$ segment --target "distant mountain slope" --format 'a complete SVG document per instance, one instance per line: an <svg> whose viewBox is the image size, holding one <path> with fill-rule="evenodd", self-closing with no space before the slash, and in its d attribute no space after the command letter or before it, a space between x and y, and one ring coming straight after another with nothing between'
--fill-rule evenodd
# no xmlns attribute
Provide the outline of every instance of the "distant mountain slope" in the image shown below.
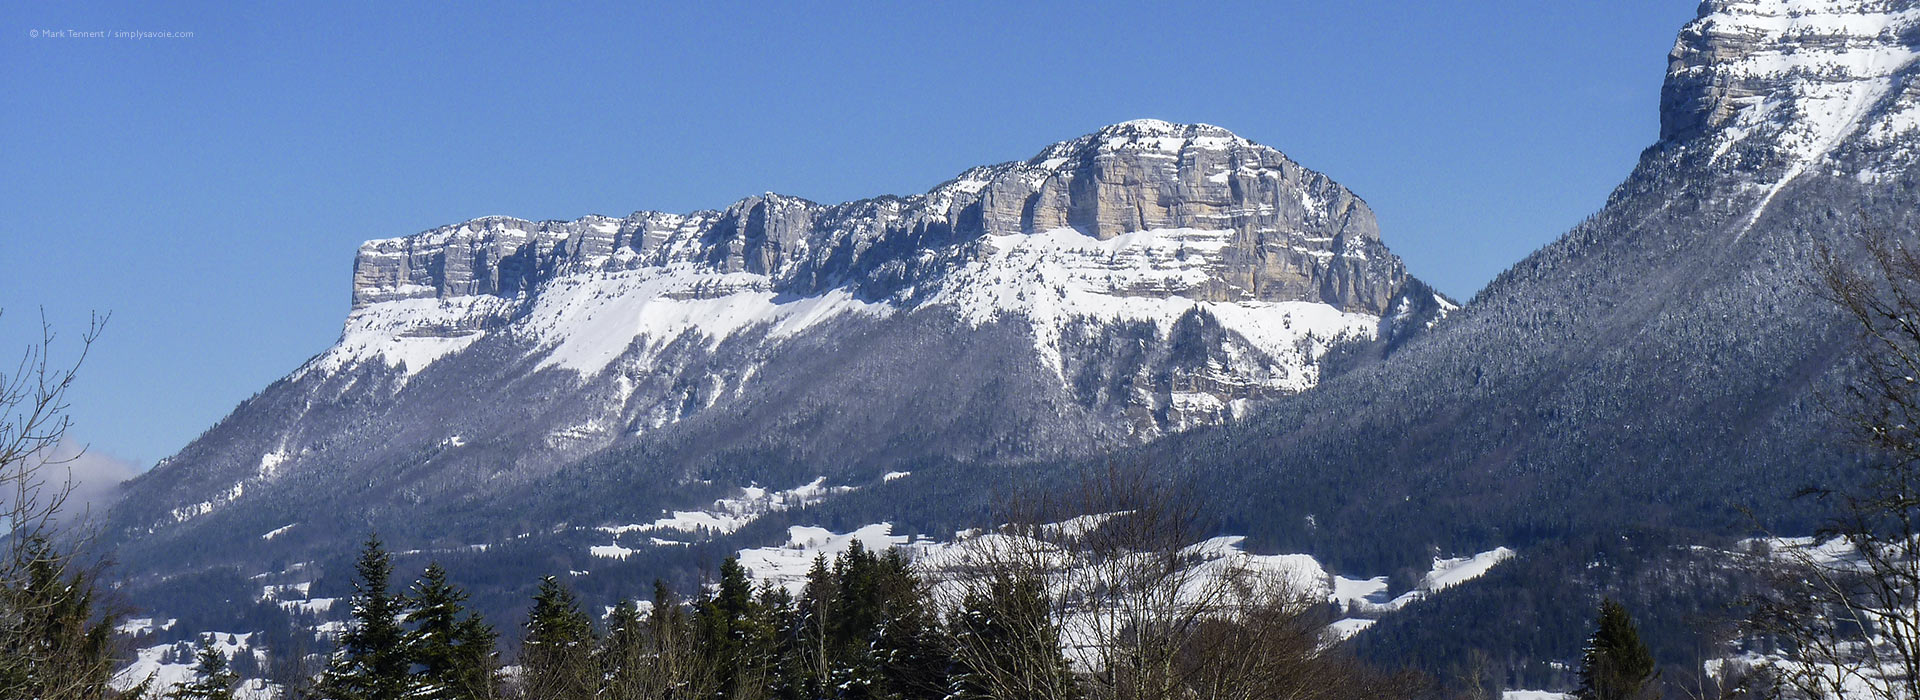
<svg viewBox="0 0 1920 700"><path fill-rule="evenodd" d="M1743 508L1788 527L1807 528L1820 504L1786 500L1798 486L1842 482L1853 459L1817 398L1842 378L1852 331L1816 293L1810 264L1821 246L1847 253L1867 228L1912 236L1920 206L1914 147L1920 143L1920 11L1913 2L1707 1L1676 42L1663 94L1661 137L1598 214L1504 273L1435 333L1406 344L1392 359L1347 373L1236 426L1172 438L1148 449L1146 459L1185 465L1273 546L1362 555L1353 542L1364 539L1373 556L1416 556L1431 546L1451 552L1599 534L1640 525L1736 530L1753 524Z"/></svg>
<svg viewBox="0 0 1920 700"><path fill-rule="evenodd" d="M155 573L196 562L250 562L337 550L372 528L401 545L484 546L541 530L643 520L755 483L784 489L824 474L833 485L862 484L927 459L996 465L1084 455L1231 418L1256 401L1313 387L1329 349L1376 354L1422 332L1451 309L1384 247L1367 204L1327 178L1219 127L1131 121L1048 147L1032 159L973 169L925 194L827 205L767 193L718 211L538 222L494 216L361 246L353 268L353 308L339 342L241 406L176 456L133 482L108 521L125 559Z"/></svg>

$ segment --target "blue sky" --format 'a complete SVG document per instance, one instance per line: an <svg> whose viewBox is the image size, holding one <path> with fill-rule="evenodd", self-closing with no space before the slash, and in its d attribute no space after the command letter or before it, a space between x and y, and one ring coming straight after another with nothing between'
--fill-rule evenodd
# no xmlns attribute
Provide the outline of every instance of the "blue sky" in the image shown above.
<svg viewBox="0 0 1920 700"><path fill-rule="evenodd" d="M1693 16L1693 2L1020 3L582 3L564 10L491 3L268 3L239 11L225 4L3 2L0 20L0 225L7 265L0 279L0 349L16 352L37 332L40 311L70 338L96 309L114 317L71 396L75 437L144 466L174 452L245 399L333 342L347 310L351 259L358 243L494 213L538 219L718 208L745 195L772 190L825 202L922 191L972 165L1027 158L1047 144L1134 117L1214 123L1276 148L1356 191L1376 209L1385 240L1419 276L1459 299L1598 208L1656 135L1659 85L1676 30ZM191 38L128 39L33 36L59 30L191 32Z"/></svg>

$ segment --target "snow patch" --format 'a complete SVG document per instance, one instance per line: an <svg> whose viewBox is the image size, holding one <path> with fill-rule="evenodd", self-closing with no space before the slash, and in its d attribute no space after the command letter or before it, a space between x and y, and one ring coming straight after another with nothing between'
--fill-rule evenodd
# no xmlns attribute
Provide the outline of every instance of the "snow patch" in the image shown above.
<svg viewBox="0 0 1920 700"><path fill-rule="evenodd" d="M270 541L294 528L298 523L290 523L260 535L260 539Z"/></svg>
<svg viewBox="0 0 1920 700"><path fill-rule="evenodd" d="M163 623L156 623L156 619L151 617L130 618L115 627L116 632L123 635L136 636L157 630L162 631L171 630L178 620L170 617Z"/></svg>
<svg viewBox="0 0 1920 700"><path fill-rule="evenodd" d="M1328 627L1329 638L1345 639L1369 629L1381 615L1392 613L1433 593L1477 578L1515 554L1510 548L1500 547L1468 557L1437 559L1418 587L1391 599L1386 575L1362 579L1330 574L1313 556L1304 554L1259 555L1245 552L1241 536L1212 537L1188 547L1183 553L1195 563L1196 575L1182 591L1182 595L1196 595L1211 581L1245 571L1269 574L1362 616L1339 619ZM820 527L790 526L785 544L738 550L739 561L756 580L778 586L799 596L815 558L824 555L830 560L849 550L855 541L872 552L898 547L925 573L937 580L943 572L964 570L971 554L966 541L976 538L1003 538L1009 535L975 530L962 531L955 542L941 542L892 534L891 523L876 523L841 534ZM1080 537L1126 511L1082 516L1044 526L1058 536ZM1056 566L1072 566L1071 562L1061 559Z"/></svg>
<svg viewBox="0 0 1920 700"><path fill-rule="evenodd" d="M180 523L212 512L218 507L234 501L244 494L247 481L235 484L227 490L218 494L214 498L191 505L174 508L170 513L174 523Z"/></svg>
<svg viewBox="0 0 1920 700"><path fill-rule="evenodd" d="M1338 340L1374 337L1379 319L1369 314L1344 312L1321 302L1205 301L1189 298L1226 284L1218 277L1221 256L1237 234L1234 230L1167 229L1135 231L1102 241L1071 229L1054 229L1037 234L988 237L982 256L949 274L927 304L950 306L967 322L978 325L1020 316L1030 322L1036 347L1046 364L1064 378L1063 341L1072 327L1151 321L1165 337L1179 318L1191 311L1203 310L1272 359L1273 366L1236 368L1234 373L1275 389L1297 392L1318 383L1318 359Z"/></svg>
<svg viewBox="0 0 1920 700"><path fill-rule="evenodd" d="M1378 620L1358 618L1344 618L1328 624L1328 634L1338 640L1344 640L1352 638L1377 623Z"/></svg>
<svg viewBox="0 0 1920 700"><path fill-rule="evenodd" d="M270 479L277 473L280 466L290 459L290 455L283 451L277 450L263 454L256 472L259 479Z"/></svg>
<svg viewBox="0 0 1920 700"><path fill-rule="evenodd" d="M590 378L637 344L642 348L642 365L647 364L652 354L682 336L696 333L709 348L749 328L764 328L773 339L789 336L843 315L881 316L894 310L890 305L860 301L848 290L838 289L813 297L789 297L772 292L772 278L755 273L715 273L685 262L620 271L573 275L557 278L544 287L527 318L517 326L519 332L550 349L536 368L560 367Z"/></svg>
<svg viewBox="0 0 1920 700"><path fill-rule="evenodd" d="M589 553L596 557L624 559L636 550L619 544L619 537L628 533L677 532L697 534L730 534L768 513L804 507L838 494L852 491L855 487L826 485L826 477L821 476L806 484L782 491L770 491L757 485L742 488L737 496L715 500L709 509L698 511L677 511L650 523L600 527L595 529L614 536L615 543L589 547ZM648 544L684 545L688 543L652 538Z"/></svg>
<svg viewBox="0 0 1920 700"><path fill-rule="evenodd" d="M350 312L339 342L292 374L289 379L296 381L315 371L330 376L348 368L374 362L384 367L397 370L402 383L440 359L464 349L486 333L479 328L487 320L508 312L513 304L508 300L486 294L441 299L427 298L397 299L367 305Z"/></svg>
<svg viewBox="0 0 1920 700"><path fill-rule="evenodd" d="M193 681L198 677L194 657L198 649L196 643L183 641L138 649L132 662L118 670L108 683L115 691L126 691L152 678L153 690L163 694L180 685ZM264 650L255 648L250 642L252 633L207 632L200 635L199 639L230 660L238 654L252 654L260 661ZM236 700L266 700L280 696L281 687L259 679L243 681L235 690ZM184 661L167 662L170 651L173 657Z"/></svg>
<svg viewBox="0 0 1920 700"><path fill-rule="evenodd" d="M806 578L815 558L824 555L830 560L850 550L854 542L859 542L864 549L878 552L909 543L909 537L892 535L889 522L866 526L842 535L820 527L791 526L787 543L781 546L745 549L738 552L739 562L751 576L760 581L784 588L797 596L805 588Z"/></svg>

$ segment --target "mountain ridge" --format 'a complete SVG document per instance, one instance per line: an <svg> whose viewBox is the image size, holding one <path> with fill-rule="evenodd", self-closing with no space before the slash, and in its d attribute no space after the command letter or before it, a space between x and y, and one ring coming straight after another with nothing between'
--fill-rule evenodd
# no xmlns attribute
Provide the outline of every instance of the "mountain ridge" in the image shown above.
<svg viewBox="0 0 1920 700"><path fill-rule="evenodd" d="M1144 464L1169 481L1201 485L1228 533L1248 536L1249 551L1310 552L1337 571L1396 571L1445 555L1514 548L1518 562L1484 583L1492 593L1437 595L1358 638L1388 661L1464 646L1498 646L1537 672L1576 658L1590 597L1616 593L1670 628L1704 609L1666 598L1674 577L1700 573L1659 564L1759 526L1807 532L1822 514L1816 504L1785 498L1801 483L1846 484L1859 456L1835 437L1820 399L1848 381L1849 327L1807 287L1808 261L1822 248L1847 254L1861 225L1909 232L1920 224L1915 75L1920 16L1913 1L1714 0L1680 32L1670 58L1659 138L1594 216L1507 269L1461 310L1408 277L1386 298L1341 279L1342 252L1371 250L1363 219L1309 219L1286 236L1256 236L1313 177L1274 161L1273 189L1235 190L1236 170L1208 149L1161 149L1158 122L1072 139L1027 160L974 169L923 194L828 205L764 195L706 215L690 230L603 218L605 242L518 230L510 254L487 254L484 231L435 230L476 241L453 256L378 240L343 340L216 426L112 514L143 568L338 557L344 537L376 528L434 555L487 564L491 595L562 568L600 596L627 595L621 584L771 541L790 524L850 531L884 519L908 533L980 525L985 490L1059 485L1096 463ZM620 532L747 485L833 494L711 539L657 545ZM1052 152L1095 148L1084 169L1044 173ZM815 239L816 222L836 211L874 224ZM1506 594L1524 615L1470 606ZM1190 223L1225 215L1231 228L1139 228ZM1314 334L1354 329L1358 350ZM650 318L645 335L600 321ZM1161 186L1202 206L1164 206ZM1346 352L1364 358L1335 372L1320 369ZM1262 338L1286 321L1315 331ZM1229 200L1206 199L1221 172ZM486 220L504 236L519 220ZM1150 188L1128 173L1160 173Z"/></svg>
<svg viewBox="0 0 1920 700"><path fill-rule="evenodd" d="M355 257L353 305L339 341L248 402L170 461L134 482L112 521L129 539L174 541L237 517L250 523L225 537L285 527L266 518L315 517L377 522L451 498L511 518L517 499L546 498L583 459L631 476L629 506L609 506L609 518L709 496L698 484L716 478L738 486L808 477L797 464L827 458L820 446L842 444L835 483L930 458L1014 463L1093 451L1234 418L1253 402L1311 387L1330 353L1384 353L1436 324L1453 304L1413 278L1384 246L1366 203L1325 176L1219 127L1136 119L1051 145L1029 159L972 168L922 194L824 205L773 193L745 198L722 210L537 222L489 216L361 246ZM299 529L273 539L272 548L305 546Z"/></svg>
<svg viewBox="0 0 1920 700"><path fill-rule="evenodd" d="M1846 484L1861 455L1840 437L1821 398L1837 396L1850 375L1851 327L1817 293L1811 263L1823 248L1851 260L1864 230L1915 231L1920 189L1912 146L1920 141L1920 94L1911 83L1920 49L1915 3L1783 2L1706 2L1676 42L1665 91L1668 126L1598 213L1500 274L1435 332L1410 342L1391 358L1330 379L1309 392L1276 400L1240 424L1174 436L1136 452L1134 460L1183 462L1182 478L1217 485L1230 514L1265 545L1289 551L1353 552L1354 532L1368 533L1370 554L1334 564L1376 569L1432 549L1469 552L1477 544L1553 547L1626 529L1670 528L1710 537L1760 526L1810 531L1824 514L1819 503L1788 498L1799 486ZM1797 27L1860 27L1860 32L1817 36L1841 49L1794 51ZM1707 122L1694 122L1697 102L1673 96L1741 84L1767 88L1724 92ZM1403 526L1384 532L1372 524L1388 512ZM1858 103L1869 108L1843 114L1826 106ZM1783 67L1753 57L1765 54L1796 62ZM1814 83L1791 78L1811 72L1827 77ZM1302 515L1312 515L1317 528L1299 527Z"/></svg>

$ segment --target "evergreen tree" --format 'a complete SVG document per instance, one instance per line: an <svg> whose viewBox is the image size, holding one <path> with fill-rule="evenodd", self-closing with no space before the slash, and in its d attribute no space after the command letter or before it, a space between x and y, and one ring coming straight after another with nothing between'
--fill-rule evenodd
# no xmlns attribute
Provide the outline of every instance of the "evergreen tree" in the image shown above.
<svg viewBox="0 0 1920 700"><path fill-rule="evenodd" d="M582 610L576 595L556 578L550 576L543 579L534 599L534 605L529 617L522 655L523 675L527 697L545 700L579 700L593 697L598 689L597 670L593 662L595 642L591 619Z"/></svg>
<svg viewBox="0 0 1920 700"><path fill-rule="evenodd" d="M938 618L927 605L929 594L903 554L895 549L879 555L855 541L847 552L833 559L817 556L798 602L782 589L764 588L758 601L759 613L776 633L771 654L774 695L784 698L843 698L850 700L873 698L937 697L945 693L949 656L942 642Z"/></svg>
<svg viewBox="0 0 1920 700"><path fill-rule="evenodd" d="M719 696L733 700L755 700L769 696L773 632L767 627L754 598L754 589L744 569L735 558L729 557L722 562L718 591L697 610L705 655L714 670Z"/></svg>
<svg viewBox="0 0 1920 700"><path fill-rule="evenodd" d="M710 697L713 686L713 668L692 621L678 598L664 582L656 579L652 609L648 621L649 652L653 659L652 671L648 676L647 697L665 700L694 700Z"/></svg>
<svg viewBox="0 0 1920 700"><path fill-rule="evenodd" d="M602 682L601 697L611 700L638 700L648 698L649 676L654 669L651 660L646 626L639 614L637 606L631 601L622 599L615 607L608 619L607 633L599 654Z"/></svg>
<svg viewBox="0 0 1920 700"><path fill-rule="evenodd" d="M887 694L892 697L929 697L937 695L948 686L949 652L942 640L937 617L927 603L931 595L901 552L893 548L879 560L880 589L885 608L882 622L871 645L873 656L882 668Z"/></svg>
<svg viewBox="0 0 1920 700"><path fill-rule="evenodd" d="M356 566L355 594L352 598L352 619L336 653L318 688L319 695L327 700L397 700L410 694L414 687L406 635L399 622L404 606L403 598L390 592L391 555L387 553L377 535L368 537Z"/></svg>
<svg viewBox="0 0 1920 700"><path fill-rule="evenodd" d="M829 637L839 596L838 579L824 554L817 554L809 572L806 585L792 618L795 664L794 681L803 696L817 698L826 696L836 655L835 640Z"/></svg>
<svg viewBox="0 0 1920 700"><path fill-rule="evenodd" d="M493 696L493 630L474 613L462 615L467 593L447 581L446 572L438 563L431 563L413 586L407 601L411 608L404 621L414 626L407 635L406 644L419 688L417 697L433 700L477 700Z"/></svg>
<svg viewBox="0 0 1920 700"><path fill-rule="evenodd" d="M459 697L484 700L498 696L500 683L496 650L498 635L492 626L487 623L475 612L462 619L455 629L454 637L457 654L457 671L452 677Z"/></svg>
<svg viewBox="0 0 1920 700"><path fill-rule="evenodd" d="M1059 631L1053 620L1041 581L1013 573L994 574L980 589L969 592L947 623L957 668L950 680L948 698L955 700L1068 700L1079 696L1071 668L1061 650Z"/></svg>
<svg viewBox="0 0 1920 700"><path fill-rule="evenodd" d="M800 610L792 594L783 587L765 583L760 590L758 606L763 626L773 634L769 641L769 690L772 697L784 700L806 700L820 696L814 694L803 652L802 642L804 633L802 628Z"/></svg>
<svg viewBox="0 0 1920 700"><path fill-rule="evenodd" d="M852 699L916 697L940 693L945 687L946 654L938 642L938 623L925 604L928 594L899 549L878 554L856 543L834 565L836 602L831 638L833 685L841 697Z"/></svg>
<svg viewBox="0 0 1920 700"><path fill-rule="evenodd" d="M195 679L174 691L167 697L178 700L233 700L235 687L241 679L230 667L228 658L223 654L208 640L203 640L197 649Z"/></svg>
<svg viewBox="0 0 1920 700"><path fill-rule="evenodd" d="M1656 699L1660 696L1655 682L1655 663L1624 606L1609 598L1601 603L1595 630L1587 644L1580 673L1581 683L1576 695L1581 700L1633 700Z"/></svg>
<svg viewBox="0 0 1920 700"><path fill-rule="evenodd" d="M114 618L109 614L96 619L94 578L86 571L77 569L71 556L58 551L48 539L36 535L14 545L14 561L8 568L21 572L17 580L0 580L0 697L48 698L57 697L97 697L104 693L113 668L111 634Z"/></svg>
<svg viewBox="0 0 1920 700"><path fill-rule="evenodd" d="M851 544L849 550L836 560L835 568L839 598L833 636L843 652L850 654L873 637L880 624L883 604L881 574L876 556L870 552L856 539Z"/></svg>

